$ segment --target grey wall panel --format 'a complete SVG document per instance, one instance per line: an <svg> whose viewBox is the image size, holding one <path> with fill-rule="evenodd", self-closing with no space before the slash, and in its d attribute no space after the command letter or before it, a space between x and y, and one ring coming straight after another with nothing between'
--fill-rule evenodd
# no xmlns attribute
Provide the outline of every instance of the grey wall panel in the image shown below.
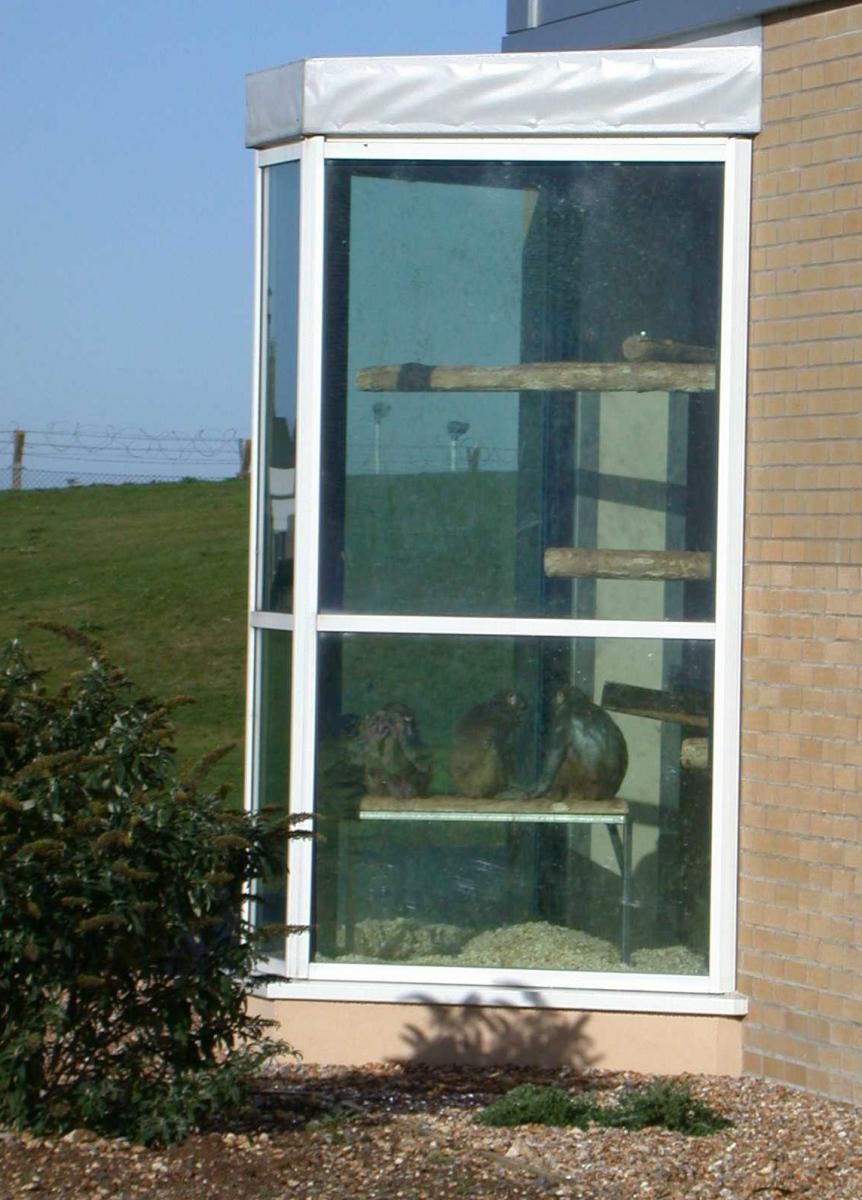
<svg viewBox="0 0 862 1200"><path fill-rule="evenodd" d="M508 32L529 28L535 23L537 10L537 0L507 0L506 28Z"/></svg>
<svg viewBox="0 0 862 1200"><path fill-rule="evenodd" d="M534 5L527 0L509 0L507 35L503 44L504 50L579 49L637 45L758 17L780 9L798 7L808 0L618 0L614 3L602 3L598 0L535 0Z"/></svg>

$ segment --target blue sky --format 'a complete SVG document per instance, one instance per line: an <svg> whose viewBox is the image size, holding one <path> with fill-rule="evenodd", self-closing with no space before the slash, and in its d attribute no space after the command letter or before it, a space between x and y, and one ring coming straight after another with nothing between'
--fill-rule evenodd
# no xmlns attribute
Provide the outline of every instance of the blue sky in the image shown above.
<svg viewBox="0 0 862 1200"><path fill-rule="evenodd" d="M0 147L3 163L0 223L0 428L42 429L52 423L141 427L149 432L248 429L252 270L252 155L243 145L245 74L307 56L497 51L505 28L505 0L122 0L2 0L0 7Z"/></svg>

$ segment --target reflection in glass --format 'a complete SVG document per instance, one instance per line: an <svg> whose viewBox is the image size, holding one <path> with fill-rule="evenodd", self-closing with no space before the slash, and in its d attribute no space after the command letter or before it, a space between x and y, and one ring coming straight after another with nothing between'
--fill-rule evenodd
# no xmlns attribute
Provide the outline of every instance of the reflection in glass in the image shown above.
<svg viewBox="0 0 862 1200"><path fill-rule="evenodd" d="M299 214L299 162L287 162L266 169L265 201L266 221L265 359L262 368L264 470L263 591L259 606L267 610L292 611L295 497L296 363Z"/></svg>
<svg viewBox="0 0 862 1200"><path fill-rule="evenodd" d="M324 611L708 620L713 612L712 556L715 542L716 370L723 171L719 164L641 163L384 163L339 161L328 164L321 605Z"/></svg>
<svg viewBox="0 0 862 1200"><path fill-rule="evenodd" d="M259 723L256 796L259 808L286 814L289 810L289 793L292 635L288 632L272 630L259 630L255 636L260 639L256 709ZM276 853L271 869L259 882L254 910L256 925L284 924L286 919L286 891L287 847L286 840ZM284 951L284 937L274 936L264 947L267 953L280 957Z"/></svg>
<svg viewBox="0 0 862 1200"><path fill-rule="evenodd" d="M712 646L706 642L326 634L320 644L313 960L693 974L705 974L708 938Z"/></svg>

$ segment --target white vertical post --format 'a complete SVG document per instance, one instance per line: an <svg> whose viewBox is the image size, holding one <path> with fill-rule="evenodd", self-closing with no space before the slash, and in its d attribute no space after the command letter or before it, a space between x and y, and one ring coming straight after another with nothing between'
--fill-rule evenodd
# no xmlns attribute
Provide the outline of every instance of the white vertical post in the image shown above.
<svg viewBox="0 0 862 1200"><path fill-rule="evenodd" d="M310 813L314 802L317 671L317 625L318 583L317 550L319 532L324 236L324 139L314 136L303 143L301 156L297 342L297 422L294 617L290 783L291 813ZM310 925L311 913L312 840L297 837L289 842L288 895L288 919L291 924ZM288 973L296 978L307 975L310 937L306 934L288 938L286 953ZM296 828L310 829L310 820Z"/></svg>
<svg viewBox="0 0 862 1200"><path fill-rule="evenodd" d="M244 762L243 801L245 810L251 810L255 803L258 752L256 730L259 707L258 686L258 652L261 634L252 626L251 617L257 604L258 542L258 453L252 453L250 460L250 490L248 596L249 625L247 635L245 730L244 734L245 756ZM251 381L251 423L252 447L257 448L260 423L260 368L263 213L263 172L256 157L254 172L254 229L253 314ZM253 921L253 901L247 900L244 905L246 920Z"/></svg>
<svg viewBox="0 0 862 1200"><path fill-rule="evenodd" d="M735 988L736 963L740 706L742 635L742 601L746 398L751 169L751 142L741 138L729 140L725 169L722 293L720 341L718 484L719 502L716 537L715 619L716 630L713 735L710 944L711 979L717 991L731 991Z"/></svg>

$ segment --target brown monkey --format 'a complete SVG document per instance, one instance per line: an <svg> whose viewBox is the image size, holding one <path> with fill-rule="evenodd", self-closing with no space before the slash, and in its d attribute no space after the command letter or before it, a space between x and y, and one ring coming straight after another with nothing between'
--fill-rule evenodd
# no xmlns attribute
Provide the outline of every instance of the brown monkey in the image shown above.
<svg viewBox="0 0 862 1200"><path fill-rule="evenodd" d="M369 794L390 796L401 799L427 795L431 783L432 767L430 756L423 746L419 737L413 712L404 704L392 703L381 708L368 715L361 721L359 731L359 748L365 775L365 784Z"/></svg>
<svg viewBox="0 0 862 1200"><path fill-rule="evenodd" d="M623 733L605 710L592 702L575 686L560 687L554 695L543 771L534 795L595 800L612 798L620 787L628 767L628 753Z"/></svg>
<svg viewBox="0 0 862 1200"><path fill-rule="evenodd" d="M526 703L516 691L503 690L489 700L476 706L461 716L456 725L450 753L450 769L457 794L475 798L491 798L512 787L515 770L515 742L518 728L526 710Z"/></svg>

